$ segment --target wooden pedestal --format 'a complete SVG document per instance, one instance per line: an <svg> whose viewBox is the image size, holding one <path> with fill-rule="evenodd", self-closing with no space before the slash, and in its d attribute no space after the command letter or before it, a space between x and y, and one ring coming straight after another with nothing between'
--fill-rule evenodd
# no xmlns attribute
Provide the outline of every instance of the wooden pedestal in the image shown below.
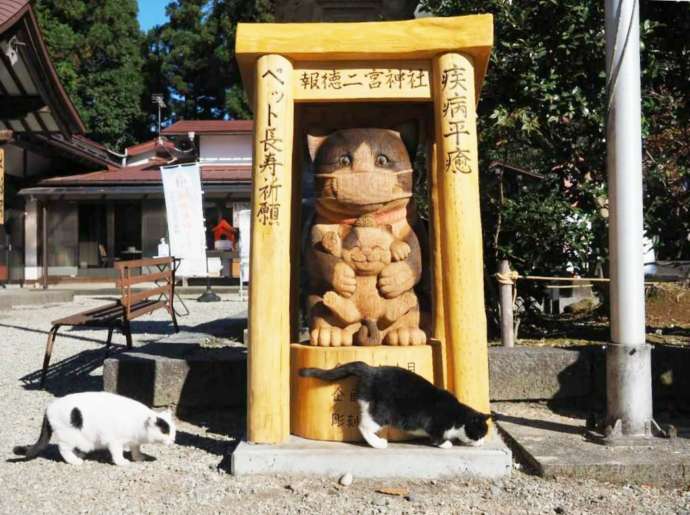
<svg viewBox="0 0 690 515"><path fill-rule="evenodd" d="M355 398L356 378L348 378L340 381L328 382L313 378L303 378L297 375L300 368L311 367L330 369L342 364L354 361L362 361L374 366L388 365L397 366L411 370L432 382L434 381L433 370L433 348L429 345L410 347L375 346L369 347L316 347L299 344L292 344L291 352L291 433L306 438L318 440L353 442L362 440L358 429L360 410ZM390 440L403 440L409 438L405 434L386 428L379 434Z"/></svg>

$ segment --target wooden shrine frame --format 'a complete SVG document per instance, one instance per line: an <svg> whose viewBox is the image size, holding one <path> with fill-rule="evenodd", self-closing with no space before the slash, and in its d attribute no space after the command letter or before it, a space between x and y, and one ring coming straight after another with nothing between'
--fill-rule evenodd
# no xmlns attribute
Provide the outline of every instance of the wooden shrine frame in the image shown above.
<svg viewBox="0 0 690 515"><path fill-rule="evenodd" d="M281 443L290 435L290 344L295 338L296 273L299 261L299 191L302 151L294 151L293 142L302 144L294 129L296 104L305 103L381 102L426 103L432 105L436 136L430 144L430 193L432 239L433 338L440 343L439 371L435 371L436 383L452 391L459 399L479 410L489 412L488 356L484 299L482 236L480 216L476 127L477 92L481 89L493 41L493 23L490 14L450 18L429 18L398 22L303 24L238 24L236 54L245 87L255 113L249 308L248 408L247 437L250 442Z"/></svg>

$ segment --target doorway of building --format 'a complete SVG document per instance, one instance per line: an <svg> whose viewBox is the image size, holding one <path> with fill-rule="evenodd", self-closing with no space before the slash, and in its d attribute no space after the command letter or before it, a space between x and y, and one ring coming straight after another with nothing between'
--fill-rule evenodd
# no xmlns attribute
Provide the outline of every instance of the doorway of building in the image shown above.
<svg viewBox="0 0 690 515"><path fill-rule="evenodd" d="M79 229L79 265L80 269L99 267L105 267L104 261L107 244L107 234L106 209L103 204L98 204L84 203L79 205L78 219Z"/></svg>
<svg viewBox="0 0 690 515"><path fill-rule="evenodd" d="M115 242L114 253L117 258L127 260L142 258L142 213L140 202L119 202L114 205L115 224Z"/></svg>

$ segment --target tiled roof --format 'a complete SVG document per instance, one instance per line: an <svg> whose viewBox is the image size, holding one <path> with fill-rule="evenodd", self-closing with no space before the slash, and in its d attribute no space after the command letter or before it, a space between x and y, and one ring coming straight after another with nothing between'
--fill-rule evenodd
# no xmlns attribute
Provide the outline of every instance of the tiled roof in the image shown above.
<svg viewBox="0 0 690 515"><path fill-rule="evenodd" d="M29 0L0 0L0 33L4 32L4 30L13 24L23 13L26 10Z"/></svg>
<svg viewBox="0 0 690 515"><path fill-rule="evenodd" d="M164 140L158 141L158 139L153 139L148 141L131 146L126 148L128 156L135 156L153 150L157 147L161 147L167 149L173 149L176 147L172 142Z"/></svg>
<svg viewBox="0 0 690 515"><path fill-rule="evenodd" d="M70 186L104 184L122 184L161 183L160 164L166 164L160 161L154 163L150 162L144 165L115 168L77 175L56 177L44 180L39 183L40 186ZM243 167L201 166L201 172L202 182L206 183L219 182L251 182L251 167Z"/></svg>
<svg viewBox="0 0 690 515"><path fill-rule="evenodd" d="M253 120L181 120L162 130L160 134L167 135L185 135L189 132L194 132L198 134L217 133L217 134L228 133L250 133L253 129Z"/></svg>

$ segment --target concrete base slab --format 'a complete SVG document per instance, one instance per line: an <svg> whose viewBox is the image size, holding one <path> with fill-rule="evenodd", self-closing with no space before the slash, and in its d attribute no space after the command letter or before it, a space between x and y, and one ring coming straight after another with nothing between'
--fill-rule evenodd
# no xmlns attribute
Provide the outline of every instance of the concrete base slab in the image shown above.
<svg viewBox="0 0 690 515"><path fill-rule="evenodd" d="M12 288L0 289L0 309L8 309L14 306L29 305L41 305L68 302L72 302L74 297L74 293L70 291L40 290L36 290Z"/></svg>
<svg viewBox="0 0 690 515"><path fill-rule="evenodd" d="M550 478L564 478L593 479L617 483L638 483L665 486L681 486L690 483L690 425L688 420L672 420L678 429L678 437L673 439L651 438L614 446L602 445L585 438L585 413L554 413L543 403L496 403L492 405L499 426L505 433L506 440L520 458L540 476Z"/></svg>
<svg viewBox="0 0 690 515"><path fill-rule="evenodd" d="M441 449L418 443L389 443L388 449L376 449L360 444L308 440L293 436L285 444L275 445L240 443L231 455L231 473L235 475L266 474L290 474L338 477L348 472L359 478L380 478L433 479L457 477L499 478L510 475L512 464L512 453L498 436L494 435L491 441L480 447L455 446L450 449Z"/></svg>

